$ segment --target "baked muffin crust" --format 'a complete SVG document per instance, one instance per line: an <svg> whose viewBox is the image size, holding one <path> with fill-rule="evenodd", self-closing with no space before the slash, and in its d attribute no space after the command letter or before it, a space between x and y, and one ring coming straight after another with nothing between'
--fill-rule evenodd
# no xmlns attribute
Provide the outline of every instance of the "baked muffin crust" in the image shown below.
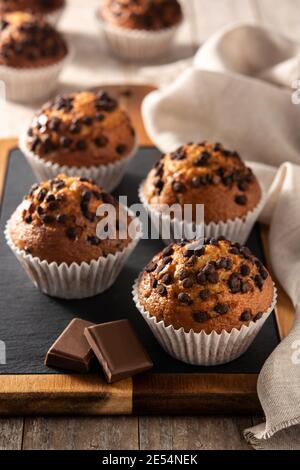
<svg viewBox="0 0 300 470"><path fill-rule="evenodd" d="M18 11L27 11L36 14L46 14L61 8L65 5L65 0L0 0L0 15L7 13Z"/></svg>
<svg viewBox="0 0 300 470"><path fill-rule="evenodd" d="M244 325L248 325L252 321L257 321L268 309L272 302L274 291L272 279L263 265L246 247L222 239L216 240L206 240L202 248L199 243L195 251L195 242L185 242L170 245L152 259L140 276L138 288L139 301L149 314L156 317L157 321L164 321L166 326L172 325L176 329L183 328L187 333L191 330L197 332L204 331L209 334L213 331L220 333L223 329L229 332L234 328L240 329Z"/></svg>
<svg viewBox="0 0 300 470"><path fill-rule="evenodd" d="M67 52L67 46L63 38L60 33L42 19L25 12L16 12L5 14L0 21L0 64L16 68L32 68L50 65L58 62L66 56Z"/></svg>
<svg viewBox="0 0 300 470"><path fill-rule="evenodd" d="M143 190L149 204L164 204L171 205L179 203L182 207L186 204L192 204L195 208L196 204L204 204L205 223L225 221L230 219L241 218L256 207L261 198L261 190L258 182L251 169L246 167L237 152L227 150L220 143L214 144L204 142L197 144L192 143L184 145L173 152L162 156L160 160L150 172L146 179Z"/></svg>
<svg viewBox="0 0 300 470"><path fill-rule="evenodd" d="M111 24L129 29L148 30L156 31L173 26L180 22L182 18L182 13L180 5L177 0L104 0L100 13L103 19Z"/></svg>
<svg viewBox="0 0 300 470"><path fill-rule="evenodd" d="M29 193L13 214L8 225L8 231L10 238L16 247L35 257L45 260L49 263L53 261L59 264L64 262L70 265L73 261L79 264L84 261L89 262L94 259L121 251L131 242L130 237L124 238L120 237L120 231L124 231L124 222L130 222L131 218L123 210L120 220L118 209L119 205L115 199L100 188L92 181L84 178L68 177L60 174L56 179L33 185ZM96 215L97 207L103 204L113 204L116 209L117 216L116 239L99 239L96 234L96 228L101 219Z"/></svg>
<svg viewBox="0 0 300 470"><path fill-rule="evenodd" d="M33 119L27 135L26 144L31 151L44 160L71 167L86 167L104 165L118 161L125 157L133 150L135 143L135 132L128 114L119 106L118 102L104 91L95 92L85 91L83 92L57 96L53 101L46 103Z"/></svg>

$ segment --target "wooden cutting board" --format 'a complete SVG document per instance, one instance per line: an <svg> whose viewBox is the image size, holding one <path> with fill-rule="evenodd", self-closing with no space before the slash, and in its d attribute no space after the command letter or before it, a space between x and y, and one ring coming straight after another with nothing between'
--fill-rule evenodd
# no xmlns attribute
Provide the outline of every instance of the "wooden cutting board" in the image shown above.
<svg viewBox="0 0 300 470"><path fill-rule="evenodd" d="M260 411L260 406L256 391L257 373L250 373L245 369L234 373L195 371L191 373L174 372L170 373L149 373L124 380L113 385L108 385L100 374L80 375L59 374L13 373L2 373L0 364L0 415L51 414L153 414L242 413L256 413ZM151 142L145 131L140 114L140 105L145 95L154 89L149 86L129 86L107 86L106 89L117 96L129 111L136 127L141 145L145 147L152 147ZM292 304L277 282L279 289L279 300L275 315L279 336L281 340L289 332L294 316ZM17 145L17 138L12 138L0 141L0 195L3 196L10 153ZM266 228L260 228L265 257L268 263L268 233Z"/></svg>

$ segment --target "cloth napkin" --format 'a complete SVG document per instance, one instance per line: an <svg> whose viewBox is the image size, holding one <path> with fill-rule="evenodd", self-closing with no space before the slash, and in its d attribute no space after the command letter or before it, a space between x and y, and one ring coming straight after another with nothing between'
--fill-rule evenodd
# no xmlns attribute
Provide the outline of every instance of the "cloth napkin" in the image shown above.
<svg viewBox="0 0 300 470"><path fill-rule="evenodd" d="M291 298L295 307L296 319L292 330L266 361L259 376L257 391L267 421L244 431L245 439L257 449L300 449L300 141L300 105L296 104L293 86L297 86L296 80L300 78L300 44L295 43L273 31L260 27L246 24L234 24L216 33L198 51L191 66L178 75L173 69L173 80L165 87L148 95L143 104L143 116L147 131L154 142L163 152L169 151L186 142L203 140L220 141L230 148L237 149L251 166L269 195L260 220L270 225L270 254L275 275Z"/></svg>

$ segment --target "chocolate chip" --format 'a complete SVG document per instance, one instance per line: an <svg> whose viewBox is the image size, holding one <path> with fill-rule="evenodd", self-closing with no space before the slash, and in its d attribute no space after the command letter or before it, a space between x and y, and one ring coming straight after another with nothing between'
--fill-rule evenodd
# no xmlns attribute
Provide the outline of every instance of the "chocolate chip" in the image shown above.
<svg viewBox="0 0 300 470"><path fill-rule="evenodd" d="M82 123L87 126L91 126L93 123L93 118L89 116L87 116L82 119Z"/></svg>
<svg viewBox="0 0 300 470"><path fill-rule="evenodd" d="M151 274L150 280L150 284L152 289L156 289L156 288L158 284L158 282L156 278Z"/></svg>
<svg viewBox="0 0 300 470"><path fill-rule="evenodd" d="M59 179L55 179L54 181L53 179L51 183L53 187L55 187L56 190L59 190L65 188L66 185L64 181Z"/></svg>
<svg viewBox="0 0 300 470"><path fill-rule="evenodd" d="M247 247L241 247L240 250L240 255L241 255L246 259L251 260L252 258L252 254L249 248Z"/></svg>
<svg viewBox="0 0 300 470"><path fill-rule="evenodd" d="M210 241L210 245L217 246L218 246L219 243L217 239L213 238L211 238Z"/></svg>
<svg viewBox="0 0 300 470"><path fill-rule="evenodd" d="M163 256L171 256L174 252L173 246L172 244L168 246L162 251Z"/></svg>
<svg viewBox="0 0 300 470"><path fill-rule="evenodd" d="M162 276L161 281L162 282L167 285L171 284L173 282L173 278L172 278L171 274L167 273Z"/></svg>
<svg viewBox="0 0 300 470"><path fill-rule="evenodd" d="M45 210L41 207L43 206L38 206L36 210L39 215L40 215L44 214Z"/></svg>
<svg viewBox="0 0 300 470"><path fill-rule="evenodd" d="M76 149L80 151L82 151L86 150L87 146L87 145L86 141L82 140L80 140L76 142Z"/></svg>
<svg viewBox="0 0 300 470"><path fill-rule="evenodd" d="M175 151L171 153L171 159L174 160L182 160L186 158L186 155L184 147L180 147Z"/></svg>
<svg viewBox="0 0 300 470"><path fill-rule="evenodd" d="M237 273L232 273L228 281L228 285L230 290L232 294L240 292L241 288L241 281Z"/></svg>
<svg viewBox="0 0 300 470"><path fill-rule="evenodd" d="M192 179L191 183L192 187L197 188L199 188L201 185L201 177L199 176L194 176Z"/></svg>
<svg viewBox="0 0 300 470"><path fill-rule="evenodd" d="M58 209L59 205L57 201L52 201L48 204L48 208L50 211L54 211Z"/></svg>
<svg viewBox="0 0 300 470"><path fill-rule="evenodd" d="M247 181L243 180L242 180L238 182L238 189L243 192L247 191L248 187L248 185Z"/></svg>
<svg viewBox="0 0 300 470"><path fill-rule="evenodd" d="M206 321L210 318L209 317L208 313L203 311L198 311L200 312L195 312L193 313L193 317L196 322L201 323Z"/></svg>
<svg viewBox="0 0 300 470"><path fill-rule="evenodd" d="M48 192L48 189L46 188L42 188L37 195L37 198L38 202L43 202Z"/></svg>
<svg viewBox="0 0 300 470"><path fill-rule="evenodd" d="M227 263L228 259L224 257L222 257L216 261L216 269L226 269L227 267Z"/></svg>
<svg viewBox="0 0 300 470"><path fill-rule="evenodd" d="M87 239L90 244L94 246L98 246L100 243L100 239L96 236L88 236Z"/></svg>
<svg viewBox="0 0 300 470"><path fill-rule="evenodd" d="M150 273L156 270L157 266L157 263L151 261L146 267L145 270L147 273Z"/></svg>
<svg viewBox="0 0 300 470"><path fill-rule="evenodd" d="M225 303L219 303L215 305L214 310L217 313L221 315L228 313L229 309L229 305Z"/></svg>
<svg viewBox="0 0 300 470"><path fill-rule="evenodd" d="M189 295L185 293L180 293L178 296L178 300L182 303L186 305L191 305L193 302Z"/></svg>
<svg viewBox="0 0 300 470"><path fill-rule="evenodd" d="M256 322L262 318L263 314L263 312L258 312L253 319L254 322Z"/></svg>
<svg viewBox="0 0 300 470"><path fill-rule="evenodd" d="M243 281L245 282L241 282L241 287L240 289L243 294L250 292L252 288L251 289L251 285L250 283L246 281L247 282Z"/></svg>
<svg viewBox="0 0 300 470"><path fill-rule="evenodd" d="M188 258L192 257L194 254L195 253L194 250L190 249L185 249L187 250L183 253L183 257Z"/></svg>
<svg viewBox="0 0 300 470"><path fill-rule="evenodd" d="M255 275L254 278L255 285L261 290L262 290L263 286L263 278L259 275Z"/></svg>
<svg viewBox="0 0 300 470"><path fill-rule="evenodd" d="M205 166L207 164L208 160L209 159L211 155L207 152L205 151L195 160L194 165L198 167Z"/></svg>
<svg viewBox="0 0 300 470"><path fill-rule="evenodd" d="M127 148L126 145L122 144L120 144L116 146L116 152L121 155L122 155L126 152Z"/></svg>
<svg viewBox="0 0 300 470"><path fill-rule="evenodd" d="M245 206L247 203L247 197L244 195L237 195L235 198L236 205L237 204L243 206Z"/></svg>
<svg viewBox="0 0 300 470"><path fill-rule="evenodd" d="M56 219L58 223L62 224L62 225L66 223L67 217L67 215L63 214L61 214L57 216Z"/></svg>
<svg viewBox="0 0 300 470"><path fill-rule="evenodd" d="M105 115L101 113L96 113L95 115L95 119L100 122L104 120L105 119Z"/></svg>
<svg viewBox="0 0 300 470"><path fill-rule="evenodd" d="M251 320L252 316L252 312L251 309L245 309L242 313L239 319L241 321L245 322Z"/></svg>
<svg viewBox="0 0 300 470"><path fill-rule="evenodd" d="M179 181L176 181L172 183L172 187L174 192L177 193L183 193L185 191L185 187L183 183Z"/></svg>
<svg viewBox="0 0 300 470"><path fill-rule="evenodd" d="M100 148L105 147L108 143L108 139L106 137L102 136L103 137L97 137L94 141L95 145Z"/></svg>
<svg viewBox="0 0 300 470"><path fill-rule="evenodd" d="M76 238L76 229L72 227L69 227L66 231L66 233L67 237L71 240L75 240Z"/></svg>
<svg viewBox="0 0 300 470"><path fill-rule="evenodd" d="M205 248L204 246L202 247L201 248L194 251L195 255L195 256L200 257L204 255L205 253Z"/></svg>
<svg viewBox="0 0 300 470"><path fill-rule="evenodd" d="M165 296L167 295L167 291L166 287L162 284L160 284L158 285L156 290L159 295L161 296Z"/></svg>
<svg viewBox="0 0 300 470"><path fill-rule="evenodd" d="M195 265L197 261L197 256L193 255L194 256L191 256L185 264L187 265L185 266L191 267Z"/></svg>
<svg viewBox="0 0 300 470"><path fill-rule="evenodd" d="M217 284L219 281L219 274L216 272L214 272L207 275L207 281L212 284Z"/></svg>
<svg viewBox="0 0 300 470"><path fill-rule="evenodd" d="M200 291L199 296L201 299L201 300L205 301L210 297L211 293L212 292L208 289L204 289Z"/></svg>
<svg viewBox="0 0 300 470"><path fill-rule="evenodd" d="M62 136L60 139L60 145L64 148L69 148L71 146L72 142L72 140L70 138Z"/></svg>
<svg viewBox="0 0 300 470"><path fill-rule="evenodd" d="M259 273L263 280L266 280L267 279L269 275L267 271L263 268L261 269L260 269Z"/></svg>
<svg viewBox="0 0 300 470"><path fill-rule="evenodd" d="M49 129L52 131L58 131L60 127L61 122L59 118L57 117L53 117L53 118L49 120L48 125Z"/></svg>
<svg viewBox="0 0 300 470"><path fill-rule="evenodd" d="M70 125L69 130L69 132L73 134L77 134L80 133L81 128L79 123L74 122Z"/></svg>
<svg viewBox="0 0 300 470"><path fill-rule="evenodd" d="M201 285L205 285L207 282L207 278L205 273L203 272L199 272L197 275L197 282Z"/></svg>
<svg viewBox="0 0 300 470"><path fill-rule="evenodd" d="M190 273L187 270L183 269L179 272L179 279L182 280L183 280L189 277Z"/></svg>
<svg viewBox="0 0 300 470"><path fill-rule="evenodd" d="M210 274L215 272L216 266L214 262L208 262L203 269L203 272L206 274Z"/></svg>
<svg viewBox="0 0 300 470"><path fill-rule="evenodd" d="M250 269L248 265L243 264L243 265L240 266L240 274L244 277L248 276L250 273Z"/></svg>
<svg viewBox="0 0 300 470"><path fill-rule="evenodd" d="M192 278L185 278L183 281L183 287L187 289L192 287L194 283L193 282Z"/></svg>
<svg viewBox="0 0 300 470"><path fill-rule="evenodd" d="M32 214L31 216L30 214L26 216L25 219L24 219L27 224L30 224L32 221Z"/></svg>
<svg viewBox="0 0 300 470"><path fill-rule="evenodd" d="M41 216L41 220L46 224L50 224L54 222L55 220L56 219L52 216L46 214Z"/></svg>
<svg viewBox="0 0 300 470"><path fill-rule="evenodd" d="M161 192L164 186L164 184L163 180L159 177L157 178L153 181L154 186L159 190L159 194Z"/></svg>

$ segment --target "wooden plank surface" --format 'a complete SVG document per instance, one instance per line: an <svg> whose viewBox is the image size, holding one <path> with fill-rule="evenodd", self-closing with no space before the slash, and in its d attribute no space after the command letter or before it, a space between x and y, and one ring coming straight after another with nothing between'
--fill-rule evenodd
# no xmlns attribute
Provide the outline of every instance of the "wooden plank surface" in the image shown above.
<svg viewBox="0 0 300 470"><path fill-rule="evenodd" d="M213 32L221 25L237 20L257 21L275 27L293 37L299 39L299 22L298 18L299 6L299 0L235 0L184 0L194 7L194 20L190 20L189 24L192 32L191 49ZM139 418L139 424L140 430L139 434L140 446L145 449L166 448L171 448L178 445L177 432L180 436L188 434L189 438L184 440L180 437L180 447L190 449L198 445L198 434L193 432L195 428L195 423L203 423L200 418L195 418L183 419L165 417L161 418ZM91 430L95 429L95 422L99 423L99 427L113 432L113 428L119 425L113 418L88 418L81 420L76 417L70 426L70 418L61 418L59 425L63 432L60 432L59 441L51 442L51 448L83 448L83 445L93 445L94 439ZM205 429L208 436L206 445L211 449L228 447L229 444L236 450L245 448L245 442L240 433L240 429L248 426L248 422L235 418L216 418L210 417L206 419ZM49 430L53 425L56 429L58 424L51 419L44 419L45 423L49 423L49 428L41 424L39 419L27 419L24 431L24 448L42 448L41 442L46 442L49 437ZM116 61L108 57L104 65L102 56L101 68L97 71L97 82L105 81L112 76L114 81L130 77L139 79L138 68L123 64L116 66ZM22 419L1 419L0 424L0 448L19 448L22 440ZM65 431L69 426L74 427L76 431L76 440ZM129 431L129 446L136 445L136 436ZM133 418L125 418L125 428L131 424ZM215 437L220 435L220 428L223 432L223 441ZM71 70L66 78L71 80L73 74ZM117 440L115 445L123 448L121 442ZM84 44L81 37L77 37L79 44ZM88 46L86 57L89 57L90 46ZM113 442L107 442L107 446L113 446ZM200 430L202 436L203 432L202 426ZM234 434L233 441L230 435ZM107 437L102 437L104 442Z"/></svg>

